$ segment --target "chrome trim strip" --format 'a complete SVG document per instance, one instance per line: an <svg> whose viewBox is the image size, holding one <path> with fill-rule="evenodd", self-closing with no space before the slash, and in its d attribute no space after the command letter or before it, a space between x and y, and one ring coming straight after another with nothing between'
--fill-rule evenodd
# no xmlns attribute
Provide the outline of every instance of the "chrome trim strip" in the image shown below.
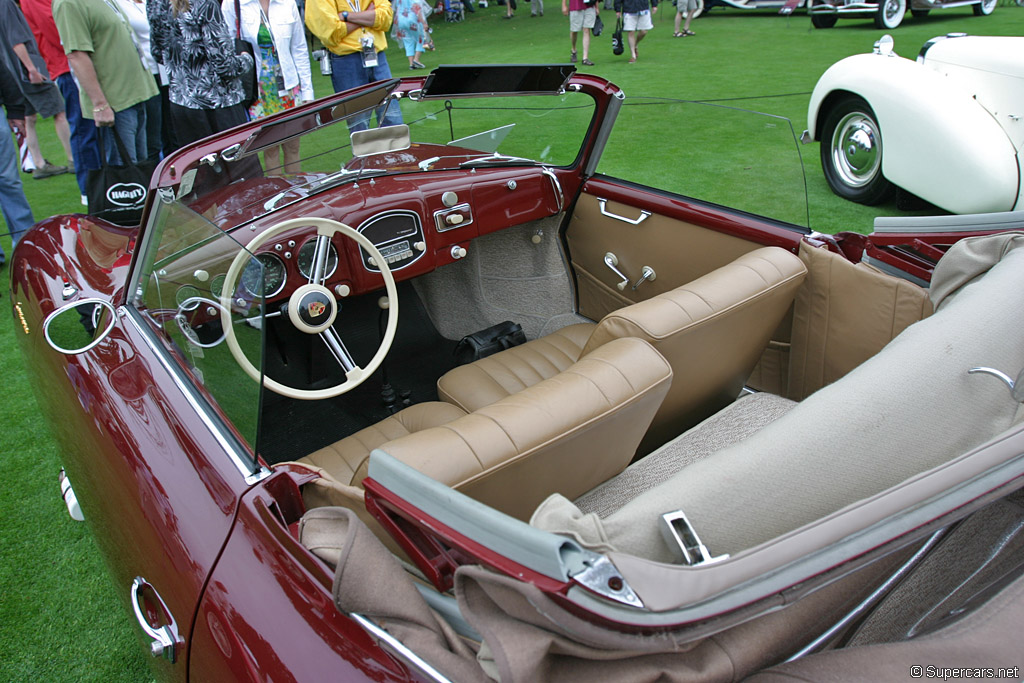
<svg viewBox="0 0 1024 683"><path fill-rule="evenodd" d="M553 171L547 167L542 167L542 173L549 178L556 195L557 203L557 211L560 212L564 209L564 194L561 185Z"/></svg>
<svg viewBox="0 0 1024 683"><path fill-rule="evenodd" d="M247 484L252 485L267 477L272 473L269 469L262 467L255 471L248 461L248 450L239 443L236 437L224 428L220 420L213 414L205 400L201 398L184 376L181 370L168 358L167 353L152 337L152 333L141 319L141 314L133 308L122 306L118 308L119 318L131 321L150 349L212 434L244 477Z"/></svg>
<svg viewBox="0 0 1024 683"><path fill-rule="evenodd" d="M451 683L450 679L442 674L396 638L367 618L360 614L353 612L348 615L356 621L367 631L392 649L394 653L405 659L407 663L411 664L438 683Z"/></svg>
<svg viewBox="0 0 1024 683"><path fill-rule="evenodd" d="M892 574L886 581L847 614L813 641L786 660L786 662L794 661L814 652L833 638L837 633L881 599L892 588L930 551L947 532L948 527L936 531L921 548Z"/></svg>

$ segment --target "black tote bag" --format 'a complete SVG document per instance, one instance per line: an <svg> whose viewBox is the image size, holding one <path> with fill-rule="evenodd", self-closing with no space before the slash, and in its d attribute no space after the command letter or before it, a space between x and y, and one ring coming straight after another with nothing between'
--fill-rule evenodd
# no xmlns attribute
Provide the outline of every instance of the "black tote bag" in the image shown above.
<svg viewBox="0 0 1024 683"><path fill-rule="evenodd" d="M614 55L620 55L624 53L623 34L623 23L620 16L617 21L615 30L612 36L612 49Z"/></svg>
<svg viewBox="0 0 1024 683"><path fill-rule="evenodd" d="M97 127L100 148L101 168L88 171L86 183L86 194L89 214L123 226L134 226L139 225L149 190L150 179L156 166L156 161L141 161L132 165L126 147L114 127ZM103 138L104 134L113 134L123 165L116 166L108 164L104 150Z"/></svg>
<svg viewBox="0 0 1024 683"><path fill-rule="evenodd" d="M258 100L259 95L256 71L256 59L253 47L249 42L241 38L240 27L240 0L235 0L234 4L236 23L236 35L234 39L234 50L236 54L248 53L251 58L250 66L240 76L244 94L241 104L247 109Z"/></svg>

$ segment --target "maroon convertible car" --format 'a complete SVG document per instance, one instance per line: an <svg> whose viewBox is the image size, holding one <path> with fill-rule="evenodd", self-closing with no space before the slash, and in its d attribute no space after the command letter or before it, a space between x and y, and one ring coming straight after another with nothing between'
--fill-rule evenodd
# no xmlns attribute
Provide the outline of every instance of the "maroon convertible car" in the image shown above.
<svg viewBox="0 0 1024 683"><path fill-rule="evenodd" d="M64 497L91 527L161 681L500 680L730 681L1020 678L1024 616L1024 426L1024 235L1018 214L879 220L872 236L809 232L798 161L794 177L771 143L796 153L792 130L775 118L678 100L627 98L614 84L564 65L441 66L426 77L375 83L225 132L168 156L155 171L141 227L120 227L88 216L57 216L41 222L17 245L12 266L11 302L20 345L64 457ZM707 137L704 145L680 147L637 133L666 123ZM738 155L725 152L726 127L741 114L761 122ZM737 204L724 201L722 178L757 165ZM277 150L299 141L301 167L281 169ZM373 127L387 106L401 112L402 125Z"/></svg>

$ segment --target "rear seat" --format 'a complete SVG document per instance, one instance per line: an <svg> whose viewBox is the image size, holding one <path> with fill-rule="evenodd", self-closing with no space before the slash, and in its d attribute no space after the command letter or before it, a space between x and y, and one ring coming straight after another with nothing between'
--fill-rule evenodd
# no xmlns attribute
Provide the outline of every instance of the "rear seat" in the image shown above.
<svg viewBox="0 0 1024 683"><path fill-rule="evenodd" d="M585 545L607 551L611 549L662 562L674 562L675 554L662 538L660 515L682 509L712 555L734 554L811 523L857 501L865 499L950 460L1008 429L1023 416L1020 404L1011 399L1007 387L994 378L966 372L974 366L990 366L1016 377L1024 363L1024 234L1006 234L960 241L936 267L931 295L937 313L907 328L881 351L841 379L815 393L744 440L718 450L668 476L658 472L633 496L628 487L613 482L582 498L583 510L564 496L554 495L537 508L530 522L541 529L571 536ZM620 498L615 503L600 502L601 491Z"/></svg>

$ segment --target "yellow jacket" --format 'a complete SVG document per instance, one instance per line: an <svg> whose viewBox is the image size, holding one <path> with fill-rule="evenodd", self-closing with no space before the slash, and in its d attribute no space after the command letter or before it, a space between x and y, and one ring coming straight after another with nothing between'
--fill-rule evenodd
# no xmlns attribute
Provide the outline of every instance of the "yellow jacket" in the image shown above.
<svg viewBox="0 0 1024 683"><path fill-rule="evenodd" d="M307 0L305 8L305 22L310 31L319 38L327 49L336 54L343 55L361 50L360 39L364 33L372 36L376 51L386 50L387 44L385 33L392 26L393 11L389 0ZM370 4L374 4L375 20L372 27L358 27L349 33L346 29L346 25L339 16L342 11L354 12L367 10Z"/></svg>

